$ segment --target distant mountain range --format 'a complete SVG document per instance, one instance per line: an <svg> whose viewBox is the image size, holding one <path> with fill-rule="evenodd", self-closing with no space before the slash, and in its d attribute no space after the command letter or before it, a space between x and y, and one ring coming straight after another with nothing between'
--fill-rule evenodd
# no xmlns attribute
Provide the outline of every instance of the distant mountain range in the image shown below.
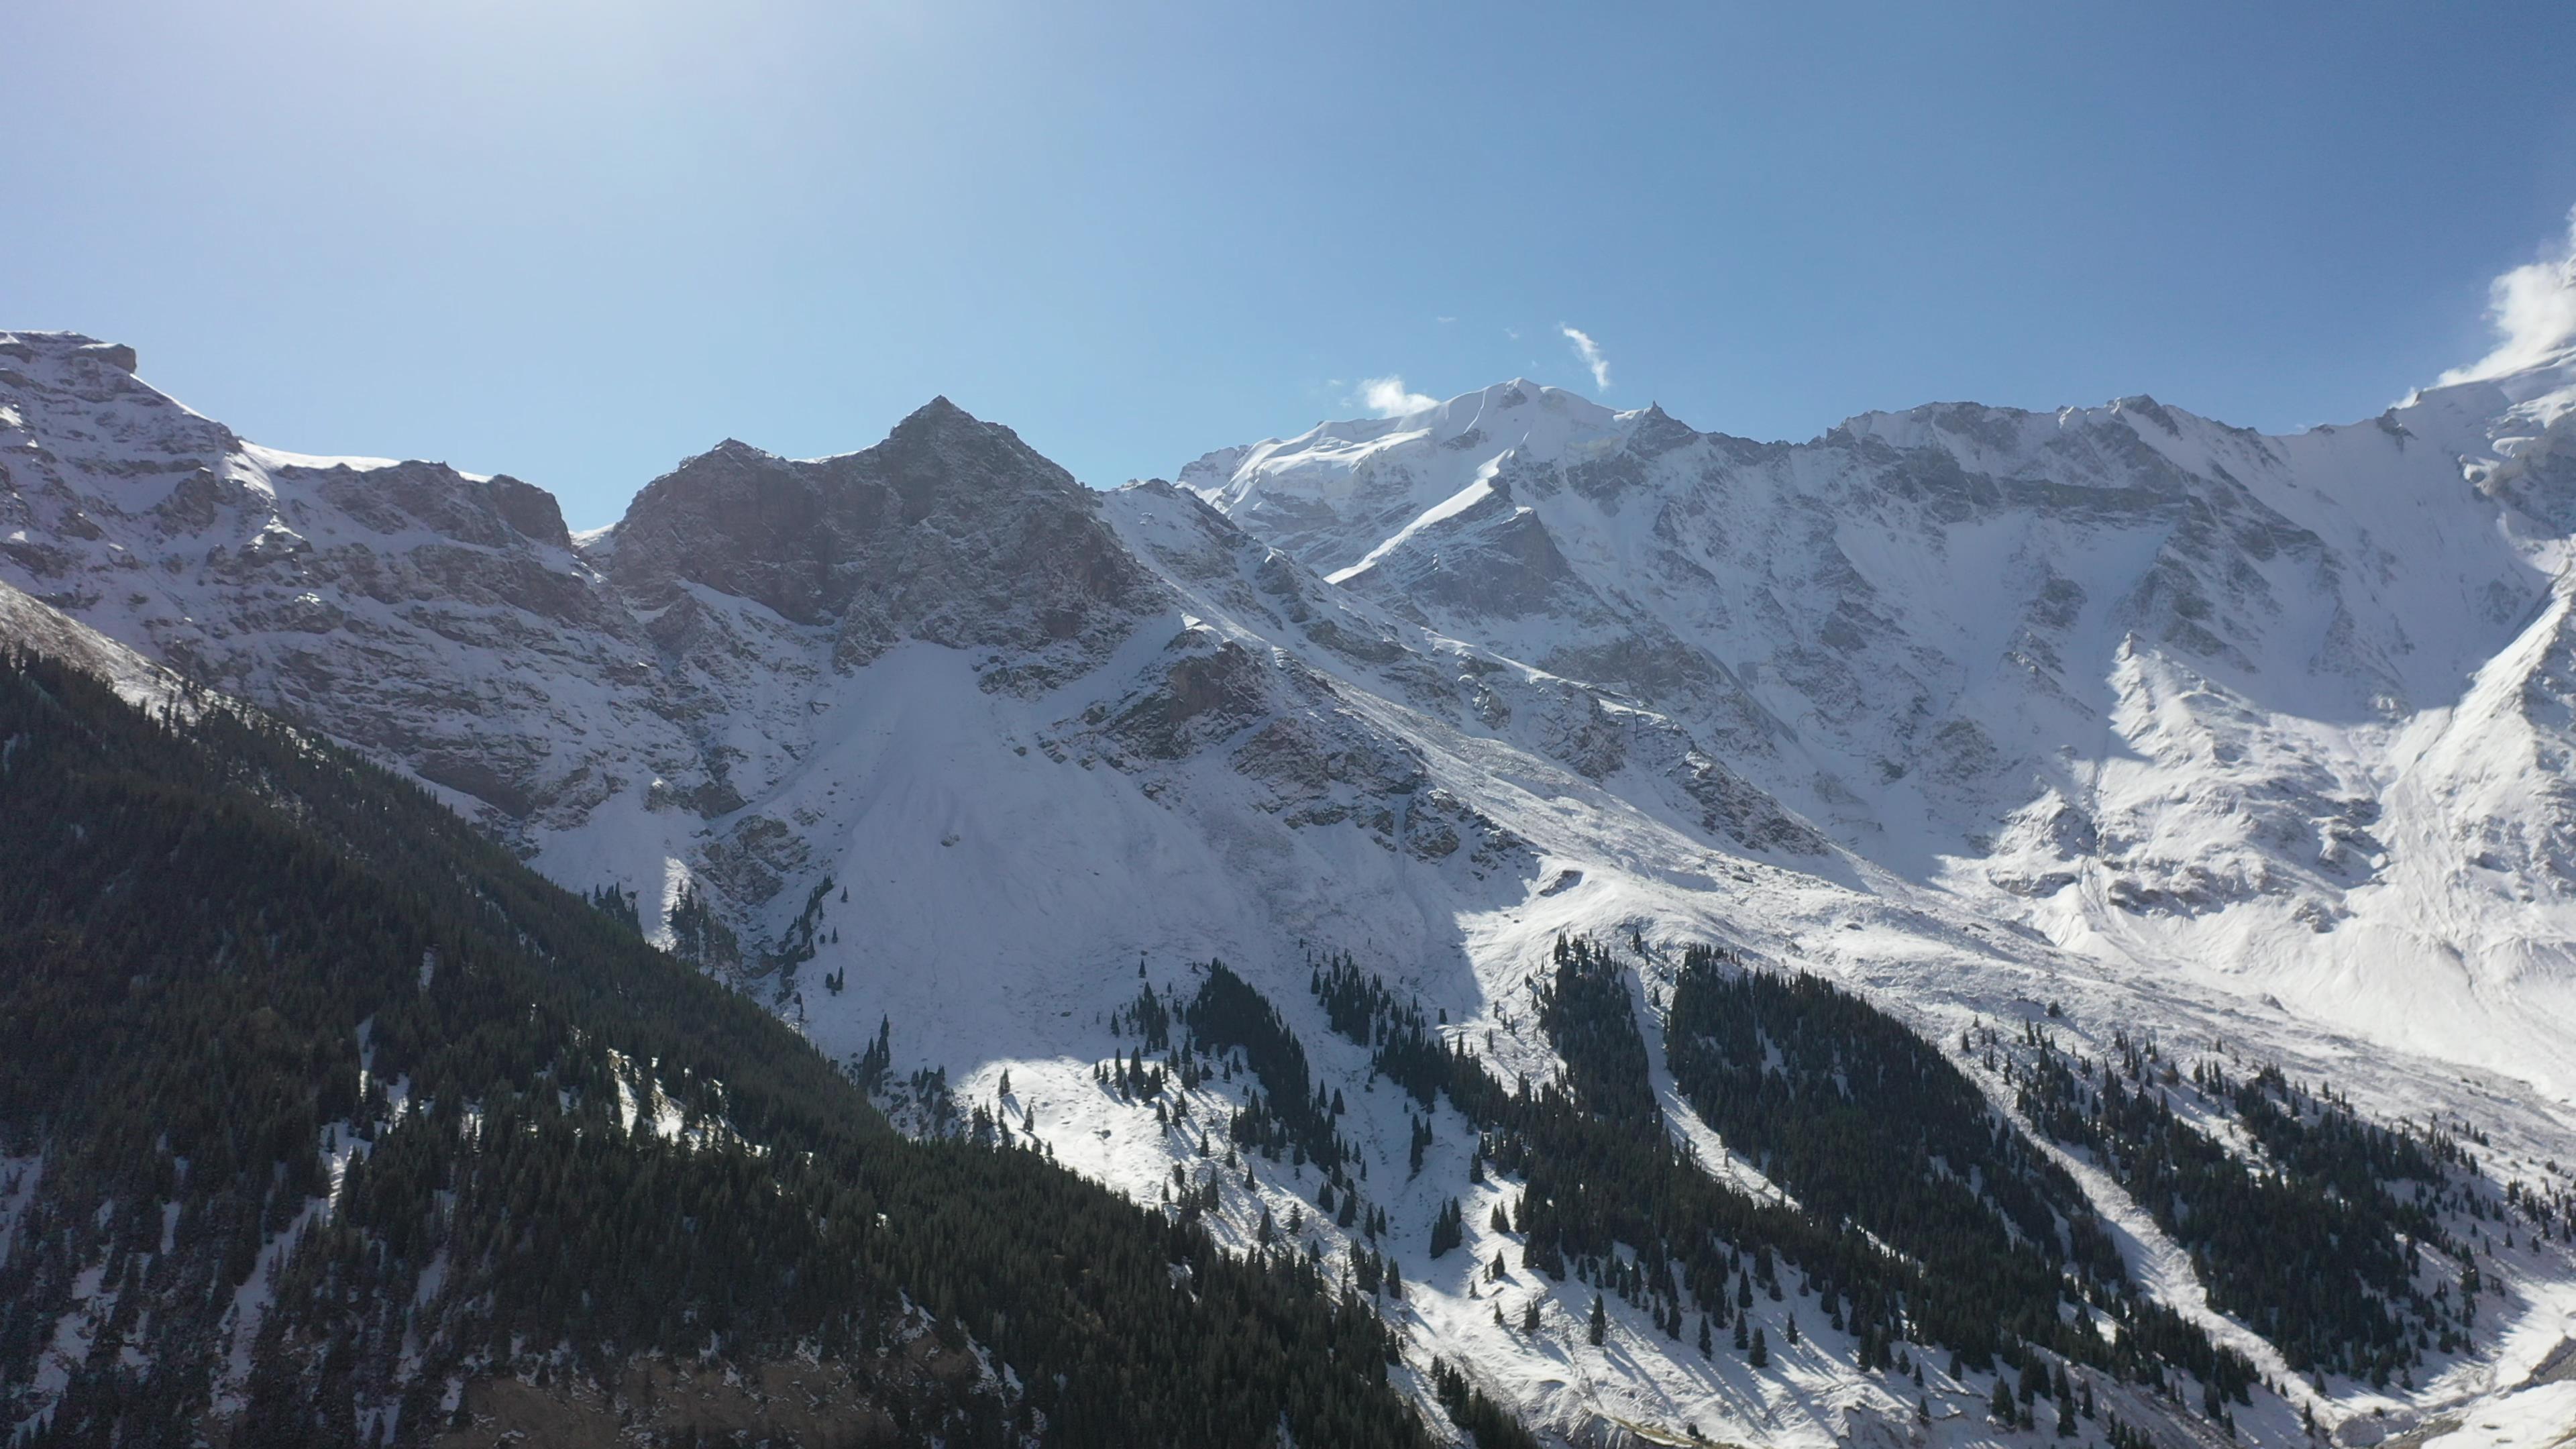
<svg viewBox="0 0 2576 1449"><path fill-rule="evenodd" d="M1004 429L936 399L865 452L790 461L728 439L648 484L614 527L575 535L542 489L432 463L307 457L253 445L139 380L134 352L68 333L0 333L0 577L29 598L0 615L30 648L157 669L321 733L411 777L537 870L782 1016L917 1136L1019 1130L1060 1163L1245 1250L1280 1242L1363 1277L1411 1356L1397 1386L1439 1405L1434 1359L1536 1431L1580 1443L2053 1442L2060 1403L2082 1442L2304 1442L2310 1427L2357 1445L2468 1413L2553 1413L2576 1360L2568 1207L2576 1149L2576 688L2566 576L2576 538L2576 351L2422 392L2365 423L2268 437L2138 398L2045 414L1954 404L1863 415L1798 445L1735 439L1516 379L1430 408L1207 453L1167 480L1088 490ZM1821 1139L1883 1167L1884 1200L1796 1146ZM2293 1272L2260 1262L2266 1237L2331 1245ZM1935 1284L2028 1274L1972 1311ZM1595 1196L1611 1181L1663 1205L1633 1220ZM2120 1116L2131 1097L2177 1115L2152 1129ZM1776 1010L1738 1041L1714 1023Z"/></svg>

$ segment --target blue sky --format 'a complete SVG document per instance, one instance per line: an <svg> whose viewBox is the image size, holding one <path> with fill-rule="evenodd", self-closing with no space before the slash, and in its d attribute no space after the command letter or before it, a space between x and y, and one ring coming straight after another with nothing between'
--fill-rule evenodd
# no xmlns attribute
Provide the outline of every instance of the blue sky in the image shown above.
<svg viewBox="0 0 2576 1449"><path fill-rule="evenodd" d="M0 48L8 123L0 152L0 327L69 327L137 345L146 378L273 447L441 458L553 488L576 527L610 521L644 481L727 435L798 456L861 448L934 393L1009 425L1091 483L1169 472L1204 449L1365 412L1370 378L1443 397L1517 374L1752 437L1807 438L1854 411L1960 397L2040 408L2137 392L2270 430L2359 417L2485 350L2488 281L2564 239L2576 176L2576 14L2571 4L1534 5L665 3L661 0L20 0ZM1606 385L1564 331L1593 339Z"/></svg>

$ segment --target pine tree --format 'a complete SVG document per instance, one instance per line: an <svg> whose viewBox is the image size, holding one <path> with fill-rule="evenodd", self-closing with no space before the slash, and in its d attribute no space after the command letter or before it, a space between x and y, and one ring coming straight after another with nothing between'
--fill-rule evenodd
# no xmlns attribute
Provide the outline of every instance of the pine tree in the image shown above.
<svg viewBox="0 0 2576 1449"><path fill-rule="evenodd" d="M1430 1254L1435 1260L1463 1241L1463 1211L1453 1198L1437 1212L1430 1232Z"/></svg>
<svg viewBox="0 0 2576 1449"><path fill-rule="evenodd" d="M1756 1328L1752 1334L1748 1360L1749 1366L1759 1369L1768 1366L1769 1356L1764 1330Z"/></svg>
<svg viewBox="0 0 2576 1449"><path fill-rule="evenodd" d="M1592 1345L1599 1346L1605 1342L1607 1327L1606 1309L1603 1297L1596 1292L1591 1307L1588 1323L1587 1338Z"/></svg>

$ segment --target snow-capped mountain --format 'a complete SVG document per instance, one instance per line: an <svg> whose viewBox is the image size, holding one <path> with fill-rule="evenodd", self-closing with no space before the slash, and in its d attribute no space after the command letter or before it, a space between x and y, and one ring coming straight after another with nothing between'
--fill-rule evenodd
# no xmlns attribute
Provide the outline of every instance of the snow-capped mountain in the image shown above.
<svg viewBox="0 0 2576 1449"><path fill-rule="evenodd" d="M1764 444L1693 431L1655 408L1616 414L1572 394L1516 380L1407 416L1323 425L1297 438L1216 452L1180 471L1184 486L1349 591L1437 632L1599 686L1669 718L1860 859L2085 953L2220 978L2361 1035L2530 1077L2561 1098L2576 1088L2576 894L2565 783L2569 738L2560 658L2570 523L2576 523L2576 361L2564 352L2519 373L2424 391L2366 424L2267 438L2138 398L2044 415L1956 404L1858 416L1805 445Z"/></svg>
<svg viewBox="0 0 2576 1449"><path fill-rule="evenodd" d="M1094 1069L1138 1045L1126 1009L1220 957L1278 1006L1333 1089L1410 1294L1388 1312L1535 1425L1599 1440L1978 1442L1985 1388L1936 1372L1922 1389L1867 1373L1860 1339L1815 1323L1774 1372L1703 1356L1623 1302L1588 1342L1583 1283L1480 1272L1513 1238L1488 1220L1513 1187L1473 1166L1475 1133L1447 1102L1418 1114L1310 997L1314 962L1348 951L1507 1081L1562 1072L1529 990L1560 935L1629 940L1660 1112L1714 1172L1784 1196L1696 1115L1663 1059L1658 1027L1687 943L1822 973L1949 1046L1974 1026L2039 1022L2096 1052L2136 1032L2335 1085L2377 1120L2473 1125L2485 1181L2557 1184L2576 1155L2576 925L2565 550L2576 529L2576 356L2424 392L2369 424L2266 438L2137 399L2045 416L1955 405L1860 417L1805 445L1750 443L1515 381L1426 410L1208 454L1169 482L1092 492L998 427L935 400L866 452L800 462L727 441L648 485L616 526L575 536L542 490L433 463L303 457L252 445L139 380L133 352L65 333L0 333L0 579L180 673L326 731L412 773L567 887L633 892L644 928L760 993L834 1056L858 1057L890 1021L895 1075L939 1067L961 1103L1001 1105L1065 1163L1146 1199L1206 1165L1160 1104L1103 1089ZM2098 1170L2082 1177L2138 1281L2285 1388L2242 1425L2260 1443L2298 1440L2303 1409L2354 1443L2452 1406L2559 1392L2540 1369L2576 1330L2576 1264L2545 1235L2482 1256L2504 1296L2484 1336L2413 1385L2303 1384L2253 1327L2213 1312L2186 1251ZM1217 1229L1239 1244L1296 1214L1328 1254L1358 1240L1320 1213L1304 1162L1248 1173ZM2177 1442L2214 1442L2210 1425L2139 1391L2123 1412ZM1434 1257L1429 1229L1456 1202L1466 1254ZM1404 1159L1417 1114L1435 1128L1418 1174ZM1959 1050L1998 1105L2013 1086Z"/></svg>

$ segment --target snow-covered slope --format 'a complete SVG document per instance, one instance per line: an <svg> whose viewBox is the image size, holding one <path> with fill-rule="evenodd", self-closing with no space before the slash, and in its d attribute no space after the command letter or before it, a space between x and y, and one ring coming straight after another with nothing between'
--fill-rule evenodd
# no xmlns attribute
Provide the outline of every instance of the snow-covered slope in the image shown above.
<svg viewBox="0 0 2576 1449"><path fill-rule="evenodd" d="M1745 443L1516 382L1429 411L1212 455L1171 483L1092 493L999 428L935 401L866 452L799 462L728 441L651 483L615 528L575 538L539 489L429 463L307 458L253 446L139 381L132 353L69 334L0 334L0 578L179 672L325 729L414 773L568 886L635 892L647 928L759 992L835 1055L857 1055L889 1020L897 1076L938 1066L962 1104L1005 1107L1066 1163L1148 1198L1201 1163L1191 1134L1095 1083L1115 1011L1220 956L1270 996L1344 1097L1411 1294L1389 1311L1533 1420L1569 1432L1801 1443L1916 1436L1912 1396L1852 1367L1858 1345L1817 1326L1768 1373L1698 1354L1615 1302L1605 1344L1584 1339L1584 1284L1480 1277L1503 1184L1469 1185L1466 1124L1444 1103L1422 1175L1405 1177L1410 1112L1307 995L1313 956L1343 949L1419 998L1501 1073L1555 1074L1526 987L1559 933L1645 934L1647 1038L1683 942L1826 973L1947 1043L1969 1024L2038 1017L2096 1050L2141 1027L2334 1081L2377 1117L2473 1121L2489 1176L2541 1181L2576 1156L2563 800L2568 698L2558 555L2576 514L2565 436L2567 364L2439 389L2359 428L2267 440L2137 400L2049 417L1961 407L1864 417L1804 446ZM2336 1381L2318 1414L2356 1429L2514 1386L2576 1328L2576 1272L2554 1244L2497 1254L2509 1325L2411 1392ZM1217 1231L1248 1244L1263 1205L1337 1255L1348 1235L1314 1214L1310 1169L1283 1167L1228 1198ZM2183 1252L2102 1184L2139 1276L2206 1319ZM1932 1374L1930 1443L1987 1439L1982 1387ZM1758 1180L1659 1078L1676 1130L1747 1181ZM1456 1197L1468 1253L1430 1258L1428 1225ZM2205 1430L2145 1399L2123 1412L2187 1438ZM2299 1437L2287 1407L2243 1426L2266 1443ZM1496 1328L1536 1297L1542 1333ZM1241 1095L1207 1084L1199 1119Z"/></svg>
<svg viewBox="0 0 2576 1449"><path fill-rule="evenodd" d="M1750 781L1870 863L2088 955L2212 977L2379 1040L2521 1075L2563 1101L2576 1091L2576 877L2568 869L2562 579L2576 510L2576 360L2563 350L2510 374L2428 390L2363 425L2268 438L2137 398L2046 415L1953 404L1861 416L1794 447L1697 433L1654 408L1616 414L1574 395L1516 380L1404 417L1340 424L1203 458L1180 477L1231 517L1360 596L1447 635L1613 690L1692 732Z"/></svg>

